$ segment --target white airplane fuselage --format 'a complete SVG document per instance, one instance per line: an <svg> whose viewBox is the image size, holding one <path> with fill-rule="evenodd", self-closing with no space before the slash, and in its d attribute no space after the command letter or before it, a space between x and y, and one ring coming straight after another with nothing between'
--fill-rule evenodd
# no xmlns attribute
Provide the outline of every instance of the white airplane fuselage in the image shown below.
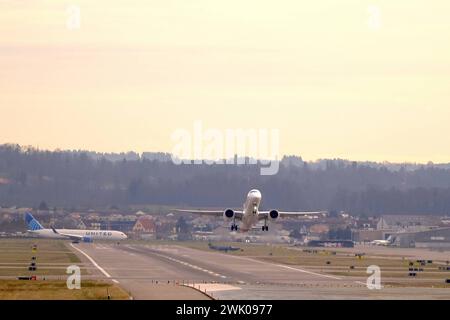
<svg viewBox="0 0 450 320"><path fill-rule="evenodd" d="M241 231L245 232L249 230L258 223L259 219L258 217L259 213L259 208L262 198L261 194L259 190L254 189L249 192L247 196L246 200L243 206L243 214L240 229Z"/></svg>
<svg viewBox="0 0 450 320"><path fill-rule="evenodd" d="M89 238L93 240L112 240L117 241L126 239L127 237L123 232L111 230L91 230L69 229L55 229L59 233L55 233L52 229L42 229L38 230L28 230L28 232L44 238L49 238L68 239L60 234L69 234Z"/></svg>
<svg viewBox="0 0 450 320"><path fill-rule="evenodd" d="M386 240L375 240L370 243L373 245L384 246L388 246L390 243L390 241Z"/></svg>

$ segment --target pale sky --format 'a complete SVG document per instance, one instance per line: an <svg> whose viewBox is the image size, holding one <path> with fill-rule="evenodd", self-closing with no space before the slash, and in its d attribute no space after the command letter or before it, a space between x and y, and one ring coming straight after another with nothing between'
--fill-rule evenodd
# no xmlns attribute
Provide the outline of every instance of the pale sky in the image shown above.
<svg viewBox="0 0 450 320"><path fill-rule="evenodd" d="M0 0L0 142L37 146L42 149L82 149L109 152L129 151L170 151L174 148L171 133L180 128L192 129L194 121L199 120L207 127L222 129L245 128L280 129L280 150L282 154L295 154L309 160L338 157L356 160L427 162L450 162L450 2L446 0L412 0L408 1L374 0L301 1L297 0L129 0L125 1L87 0L60 1L54 0ZM67 27L69 5L80 6L81 28L73 30Z"/></svg>

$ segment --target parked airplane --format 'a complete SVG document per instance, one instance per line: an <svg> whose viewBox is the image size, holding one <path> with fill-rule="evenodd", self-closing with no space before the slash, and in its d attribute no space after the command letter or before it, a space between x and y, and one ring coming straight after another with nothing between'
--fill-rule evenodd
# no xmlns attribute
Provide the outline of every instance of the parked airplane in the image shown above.
<svg viewBox="0 0 450 320"><path fill-rule="evenodd" d="M393 242L392 240L392 236L389 236L388 239L384 240L374 240L370 243L373 245L384 246L388 246Z"/></svg>
<svg viewBox="0 0 450 320"><path fill-rule="evenodd" d="M309 212L284 212L276 210L264 211L260 211L259 208L262 198L261 194L259 190L253 189L248 194L242 211L236 211L232 209L227 209L223 211L193 210L184 210L178 209L179 212L189 212L195 214L214 216L222 216L226 219L232 221L231 227L231 231L238 231L238 226L235 221L240 219L241 224L239 229L243 232L249 231L256 224L263 219L265 224L261 227L263 231L268 231L267 223L269 219L274 220L285 217L292 217L314 215L326 215L327 211Z"/></svg>
<svg viewBox="0 0 450 320"><path fill-rule="evenodd" d="M74 241L93 242L93 240L112 240L116 241L126 239L127 235L122 232L118 231L108 230L92 230L70 229L54 229L56 228L47 229L43 228L41 224L33 217L31 213L26 213L25 220L30 230L27 231L40 237L46 238L69 239Z"/></svg>
<svg viewBox="0 0 450 320"><path fill-rule="evenodd" d="M213 250L224 251L226 252L231 251L237 251L241 249L237 247L227 246L219 246L213 245L210 243L208 243L208 247Z"/></svg>

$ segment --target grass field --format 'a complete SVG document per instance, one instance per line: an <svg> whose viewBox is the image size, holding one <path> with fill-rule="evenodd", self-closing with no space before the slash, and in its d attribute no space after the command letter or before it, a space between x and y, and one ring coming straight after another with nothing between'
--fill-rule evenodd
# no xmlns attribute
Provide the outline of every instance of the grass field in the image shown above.
<svg viewBox="0 0 450 320"><path fill-rule="evenodd" d="M129 299L129 295L117 285L104 281L82 280L80 290L68 290L66 283L66 270L69 265L78 265L81 270L81 275L85 275L89 273L85 266L78 257L67 246L69 242L61 240L29 239L0 239L0 284L0 300L8 299L13 300L36 299L49 300L59 299L63 300L70 299L107 299L109 294L112 299ZM36 257L36 261L37 271L28 271L32 256ZM22 280L16 280L20 276L33 276L37 277L38 281ZM37 245L37 250L32 250L33 245Z"/></svg>
<svg viewBox="0 0 450 320"><path fill-rule="evenodd" d="M39 276L60 275L66 275L66 270L67 266L75 264L80 266L82 274L87 273L79 258L66 245L67 241L37 239L0 239L0 276L20 276L35 275ZM32 261L31 258L36 256L36 261L37 270L32 272L28 271L28 267ZM32 246L37 244L37 250L33 253Z"/></svg>
<svg viewBox="0 0 450 320"><path fill-rule="evenodd" d="M7 280L0 280L0 300L72 300L76 299L87 300L91 300L108 299L108 294L112 300L122 300L129 299L129 295L119 287L110 283L98 281L83 281L80 290L68 290L65 281L54 281L50 280L44 281L29 281Z"/></svg>

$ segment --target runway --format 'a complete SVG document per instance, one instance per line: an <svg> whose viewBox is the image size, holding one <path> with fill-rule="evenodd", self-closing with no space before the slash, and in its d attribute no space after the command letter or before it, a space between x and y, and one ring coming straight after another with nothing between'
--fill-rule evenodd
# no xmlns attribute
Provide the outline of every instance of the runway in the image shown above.
<svg viewBox="0 0 450 320"><path fill-rule="evenodd" d="M137 299L149 299L160 298L171 299L184 298L190 295L194 299L207 297L199 292L204 292L216 299L235 299L239 300L256 299L445 299L450 299L450 289L413 288L384 288L380 290L370 290L365 286L366 279L362 278L326 275L306 268L261 261L251 258L235 256L215 251L205 251L172 245L162 246L117 244L73 244L74 251L85 261L96 264L95 276L112 280L128 291ZM164 290L155 290L155 286L162 286L173 289L163 296ZM186 288L185 286L193 286L196 290Z"/></svg>

